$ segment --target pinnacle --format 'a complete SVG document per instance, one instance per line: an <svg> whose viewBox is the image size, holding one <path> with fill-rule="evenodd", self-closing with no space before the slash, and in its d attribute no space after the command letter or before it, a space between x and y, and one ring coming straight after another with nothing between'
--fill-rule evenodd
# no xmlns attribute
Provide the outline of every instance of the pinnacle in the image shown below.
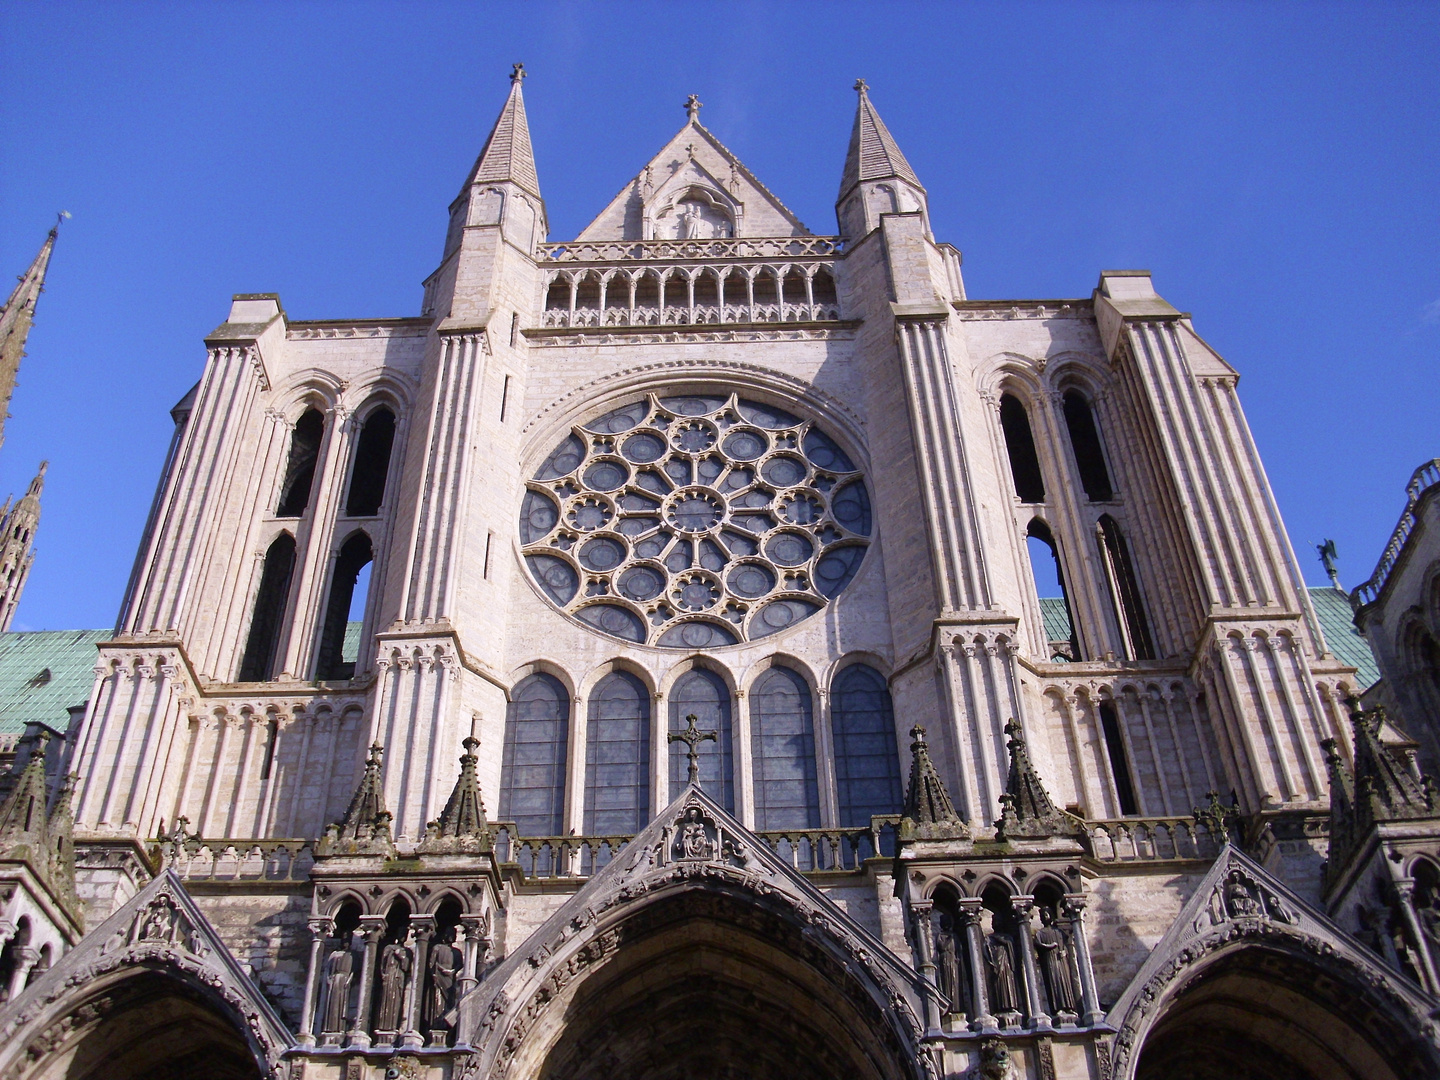
<svg viewBox="0 0 1440 1080"><path fill-rule="evenodd" d="M963 837L968 835L968 830L956 812L948 792L929 756L924 727L917 725L911 729L912 764L903 816L909 824L909 830L919 838Z"/></svg>
<svg viewBox="0 0 1440 1080"><path fill-rule="evenodd" d="M884 124L869 97L867 84L860 78L853 87L858 93L857 111L841 181L839 200L843 200L852 188L861 182L894 177L904 180L923 190L923 186Z"/></svg>
<svg viewBox="0 0 1440 1080"><path fill-rule="evenodd" d="M541 198L521 86L525 77L524 65L517 62L511 75L511 89L495 125L480 154L470 176L469 184L511 182L537 198Z"/></svg>
<svg viewBox="0 0 1440 1080"><path fill-rule="evenodd" d="M1005 726L1004 731L1008 738L1009 768L1005 793L1001 797L1002 814L996 823L997 839L1008 839L1012 837L1045 837L1068 831L1066 821L1047 793L1030 759L1020 725L1012 718Z"/></svg>
<svg viewBox="0 0 1440 1080"><path fill-rule="evenodd" d="M460 758L461 770L455 786L438 820L429 823L430 841L465 838L487 839L489 834L488 823L483 806L476 768L478 759L475 753L480 741L472 736L463 739L464 752Z"/></svg>

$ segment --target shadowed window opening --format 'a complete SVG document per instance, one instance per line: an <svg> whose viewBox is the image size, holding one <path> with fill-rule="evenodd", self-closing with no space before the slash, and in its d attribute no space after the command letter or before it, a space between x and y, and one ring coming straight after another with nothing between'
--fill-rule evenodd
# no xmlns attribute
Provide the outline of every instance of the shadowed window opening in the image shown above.
<svg viewBox="0 0 1440 1080"><path fill-rule="evenodd" d="M700 787L728 812L734 813L731 698L729 690L719 676L707 670L696 668L682 675L669 695L670 703L669 733L687 730L687 715L695 714L697 731L715 731L717 739L701 741L696 745ZM688 774L687 743L677 740L668 744L670 799L678 797L686 785Z"/></svg>
<svg viewBox="0 0 1440 1080"><path fill-rule="evenodd" d="M1000 416L1016 494L1023 503L1042 503L1046 497L1037 454L1027 413L1022 403L1010 393L1001 397Z"/></svg>
<svg viewBox="0 0 1440 1080"><path fill-rule="evenodd" d="M277 517L300 517L308 506L324 430L324 419L319 411L313 408L306 411L297 421L293 430L289 457L276 513Z"/></svg>
<svg viewBox="0 0 1440 1080"><path fill-rule="evenodd" d="M347 514L351 516L372 516L378 513L383 502L396 425L395 415L387 408L381 407L373 411L365 421L358 441L347 502Z"/></svg>
<svg viewBox="0 0 1440 1080"><path fill-rule="evenodd" d="M1113 499L1113 489L1106 465L1098 431L1090 404L1078 390L1070 390L1063 395L1063 409L1072 448L1086 496L1091 501L1107 501Z"/></svg>
<svg viewBox="0 0 1440 1080"><path fill-rule="evenodd" d="M697 275L694 282L694 301L697 306L715 307L718 303L718 278L713 274L707 271Z"/></svg>
<svg viewBox="0 0 1440 1080"><path fill-rule="evenodd" d="M856 664L844 669L835 681L832 693L832 719L839 818L841 828L868 827L872 816L899 814L902 809L902 789L891 697L886 682L878 672L864 664Z"/></svg>
<svg viewBox="0 0 1440 1080"><path fill-rule="evenodd" d="M241 682L269 681L272 677L296 554L295 539L288 533L282 533L271 544L266 554L254 605L249 634L238 677Z"/></svg>
<svg viewBox="0 0 1440 1080"><path fill-rule="evenodd" d="M352 678L356 662L344 658L347 625L357 593L357 584L361 571L371 564L373 552L369 537L362 531L352 535L341 548L334 566L329 601L322 630L316 677L322 680L340 680ZM362 619L364 600L362 596L360 606ZM367 573L366 584L368 592L369 577Z"/></svg>
<svg viewBox="0 0 1440 1080"><path fill-rule="evenodd" d="M647 689L635 676L625 672L613 672L603 678L590 696L586 738L585 797L582 829L586 835L626 836L639 832L649 817L650 707Z"/></svg>
<svg viewBox="0 0 1440 1080"><path fill-rule="evenodd" d="M833 278L827 269L821 268L813 276L811 285L813 299L816 304L833 305L837 303L837 296Z"/></svg>
<svg viewBox="0 0 1440 1080"><path fill-rule="evenodd" d="M513 821L521 836L554 836L561 832L564 797L564 781L568 736L569 698L563 686L552 676L539 672L521 681L513 690L507 711L503 750L499 814L502 820Z"/></svg>
<svg viewBox="0 0 1440 1080"><path fill-rule="evenodd" d="M756 829L761 830L818 828L820 824L815 755L812 699L809 687L799 675L787 668L775 667L762 676L750 693Z"/></svg>
<svg viewBox="0 0 1440 1080"><path fill-rule="evenodd" d="M1131 659L1147 660L1154 658L1154 649L1141 601L1139 587L1127 545L1115 520L1107 514L1099 519L1098 526L1102 556L1105 562L1117 619L1126 638L1126 649Z"/></svg>
<svg viewBox="0 0 1440 1080"><path fill-rule="evenodd" d="M1081 659L1073 613L1057 544L1048 525L1037 517L1029 524L1026 544L1037 596L1040 602L1049 659L1053 662L1074 662Z"/></svg>
<svg viewBox="0 0 1440 1080"><path fill-rule="evenodd" d="M548 288L546 298L546 310L568 310L570 305L570 283L562 277L554 279Z"/></svg>
<svg viewBox="0 0 1440 1080"><path fill-rule="evenodd" d="M1117 709L1113 701L1101 701L1098 708L1106 750L1114 779L1116 794L1122 816L1130 816L1139 813L1134 787L1122 737Z"/></svg>

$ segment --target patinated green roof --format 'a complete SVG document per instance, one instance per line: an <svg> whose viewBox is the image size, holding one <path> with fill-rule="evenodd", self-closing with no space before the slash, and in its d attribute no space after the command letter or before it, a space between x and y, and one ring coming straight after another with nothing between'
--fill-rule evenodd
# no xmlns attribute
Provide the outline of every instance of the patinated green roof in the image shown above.
<svg viewBox="0 0 1440 1080"><path fill-rule="evenodd" d="M1058 597L1041 597L1040 604L1047 642L1068 642L1071 637L1071 625L1064 598Z"/></svg>
<svg viewBox="0 0 1440 1080"><path fill-rule="evenodd" d="M0 633L0 735L22 734L27 723L39 722L62 733L68 725L70 708L85 704L91 694L97 657L96 646L112 636L112 630L11 631Z"/></svg>
<svg viewBox="0 0 1440 1080"><path fill-rule="evenodd" d="M1309 589L1311 597L1328 648L1341 661L1357 669L1357 691L1366 689L1380 680L1380 673L1370 646L1353 621L1353 611L1347 593L1328 586Z"/></svg>

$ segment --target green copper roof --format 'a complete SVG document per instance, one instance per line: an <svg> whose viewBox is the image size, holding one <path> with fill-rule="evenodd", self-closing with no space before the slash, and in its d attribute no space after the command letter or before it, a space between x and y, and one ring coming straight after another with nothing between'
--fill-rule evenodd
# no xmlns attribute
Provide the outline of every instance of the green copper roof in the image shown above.
<svg viewBox="0 0 1440 1080"><path fill-rule="evenodd" d="M1039 600L1047 642L1069 642L1071 635L1071 626L1064 598L1060 597L1043 597Z"/></svg>
<svg viewBox="0 0 1440 1080"><path fill-rule="evenodd" d="M1347 594L1327 585L1310 589L1310 594L1328 649L1341 661L1357 669L1357 692L1368 688L1380 680L1380 673L1369 644L1353 622L1353 612Z"/></svg>
<svg viewBox="0 0 1440 1080"><path fill-rule="evenodd" d="M38 722L63 733L69 722L68 709L86 704L92 690L97 653L96 646L112 636L112 630L68 630L60 631L0 632L0 735L21 734L28 723Z"/></svg>

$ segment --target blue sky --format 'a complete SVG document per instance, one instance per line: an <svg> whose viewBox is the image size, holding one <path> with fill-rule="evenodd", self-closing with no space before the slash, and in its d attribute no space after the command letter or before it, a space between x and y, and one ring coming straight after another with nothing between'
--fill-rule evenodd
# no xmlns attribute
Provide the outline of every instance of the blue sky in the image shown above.
<svg viewBox="0 0 1440 1080"><path fill-rule="evenodd" d="M1159 289L1241 373L1241 396L1307 577L1324 583L1311 544L1335 537L1347 586L1368 577L1403 504L1402 486L1415 466L1440 452L1435 420L1440 399L1440 4L486 4L3 4L0 13L0 272L20 273L60 209L69 209L0 452L0 493L23 490L41 457L51 460L35 569L16 622L27 629L112 625L170 433L169 409L200 376L204 335L224 318L232 292L276 291L296 319L418 314L421 281L438 262L447 209L504 99L511 62L527 63L526 99L553 239L572 237L682 123L684 95L700 95L703 121L816 233L834 232L833 204L854 109L853 80L865 76L877 106L928 190L936 236L961 248L972 298L1088 297L1102 268L1150 268Z"/></svg>

